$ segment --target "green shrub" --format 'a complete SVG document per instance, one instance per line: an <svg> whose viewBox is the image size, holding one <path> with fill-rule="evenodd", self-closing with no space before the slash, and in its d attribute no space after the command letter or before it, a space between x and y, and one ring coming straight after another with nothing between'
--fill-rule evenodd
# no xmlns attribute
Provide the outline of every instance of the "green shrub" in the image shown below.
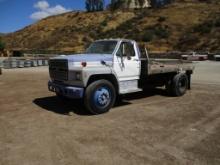
<svg viewBox="0 0 220 165"><path fill-rule="evenodd" d="M117 1L116 1L110 4L109 6L110 10L114 11L115 10L119 9L122 5L124 2L123 0L119 0Z"/></svg>
<svg viewBox="0 0 220 165"><path fill-rule="evenodd" d="M194 32L197 32L203 34L210 33L213 27L213 22L209 21L210 22L206 22L202 24L198 25L194 27Z"/></svg>
<svg viewBox="0 0 220 165"><path fill-rule="evenodd" d="M177 47L180 48L184 45L195 45L199 42L199 38L193 34L191 33L187 33L180 38L178 44L177 42Z"/></svg>
<svg viewBox="0 0 220 165"><path fill-rule="evenodd" d="M5 43L4 42L0 40L0 51L3 51L5 48Z"/></svg>
<svg viewBox="0 0 220 165"><path fill-rule="evenodd" d="M89 34L90 37L92 38L96 38L97 34L98 33L94 30L91 30Z"/></svg>
<svg viewBox="0 0 220 165"><path fill-rule="evenodd" d="M21 51L13 51L13 57L23 57L23 52Z"/></svg>
<svg viewBox="0 0 220 165"><path fill-rule="evenodd" d="M86 43L91 42L90 38L86 36L85 35L82 39L83 42Z"/></svg>
<svg viewBox="0 0 220 165"><path fill-rule="evenodd" d="M158 22L164 22L166 19L166 17L161 16L158 18Z"/></svg>
<svg viewBox="0 0 220 165"><path fill-rule="evenodd" d="M168 38L170 35L170 33L166 28L160 27L156 28L154 31L155 35L159 38Z"/></svg>
<svg viewBox="0 0 220 165"><path fill-rule="evenodd" d="M149 42L153 40L154 36L153 31L149 30L147 30L147 32L146 30L142 36L142 41L147 42Z"/></svg>
<svg viewBox="0 0 220 165"><path fill-rule="evenodd" d="M211 32L211 28L209 26L201 25L203 26L199 26L194 29L194 32L198 32L202 34L209 33Z"/></svg>
<svg viewBox="0 0 220 165"><path fill-rule="evenodd" d="M218 18L215 22L215 26L218 27L220 27L220 18Z"/></svg>
<svg viewBox="0 0 220 165"><path fill-rule="evenodd" d="M101 22L101 26L105 27L106 25L107 27L108 21L107 20L103 20L105 21Z"/></svg>

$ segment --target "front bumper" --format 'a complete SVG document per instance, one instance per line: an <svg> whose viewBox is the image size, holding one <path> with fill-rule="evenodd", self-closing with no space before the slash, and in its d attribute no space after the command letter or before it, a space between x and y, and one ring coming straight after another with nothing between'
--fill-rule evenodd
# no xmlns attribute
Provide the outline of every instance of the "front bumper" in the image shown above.
<svg viewBox="0 0 220 165"><path fill-rule="evenodd" d="M51 81L48 82L48 87L49 91L54 92L66 97L75 99L80 98L84 97L83 96L84 90L84 88L82 88L70 86L58 84Z"/></svg>

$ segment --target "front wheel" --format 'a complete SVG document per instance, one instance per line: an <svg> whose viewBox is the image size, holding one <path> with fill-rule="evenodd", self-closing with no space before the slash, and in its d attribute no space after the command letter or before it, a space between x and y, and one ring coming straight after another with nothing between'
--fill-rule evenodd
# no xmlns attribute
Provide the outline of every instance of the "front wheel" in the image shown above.
<svg viewBox="0 0 220 165"><path fill-rule="evenodd" d="M90 84L87 88L85 93L84 102L87 110L88 110L93 114L100 114L108 112L113 106L115 102L116 98L116 92L114 87L111 82L110 82L106 80L99 80Z"/></svg>

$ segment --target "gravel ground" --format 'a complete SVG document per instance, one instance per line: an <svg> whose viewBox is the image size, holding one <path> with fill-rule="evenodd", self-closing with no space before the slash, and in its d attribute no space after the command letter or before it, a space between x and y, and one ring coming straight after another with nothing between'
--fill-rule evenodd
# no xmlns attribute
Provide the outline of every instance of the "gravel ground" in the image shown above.
<svg viewBox="0 0 220 165"><path fill-rule="evenodd" d="M164 91L160 89L154 91L143 93L138 93L126 96L121 104L113 108L109 113L97 116L92 116L85 112L80 101L76 101L63 103L47 90L48 72L46 67L27 69L3 70L3 74L0 78L0 165L47 165L92 164L96 165L111 164L129 165L138 164L148 164L159 165L163 164L186 165L220 165L220 79L219 75L220 67L220 62L200 62L196 64L196 70L193 79L192 90L182 97L177 98L166 96Z"/></svg>

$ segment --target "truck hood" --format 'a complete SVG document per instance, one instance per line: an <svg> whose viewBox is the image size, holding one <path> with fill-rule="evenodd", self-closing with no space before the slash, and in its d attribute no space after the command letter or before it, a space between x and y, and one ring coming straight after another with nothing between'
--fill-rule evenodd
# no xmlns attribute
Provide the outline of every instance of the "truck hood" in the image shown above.
<svg viewBox="0 0 220 165"><path fill-rule="evenodd" d="M113 55L107 54L74 54L76 55L61 56L53 58L54 59L66 59L70 62L98 62L102 61L109 62L113 62Z"/></svg>

